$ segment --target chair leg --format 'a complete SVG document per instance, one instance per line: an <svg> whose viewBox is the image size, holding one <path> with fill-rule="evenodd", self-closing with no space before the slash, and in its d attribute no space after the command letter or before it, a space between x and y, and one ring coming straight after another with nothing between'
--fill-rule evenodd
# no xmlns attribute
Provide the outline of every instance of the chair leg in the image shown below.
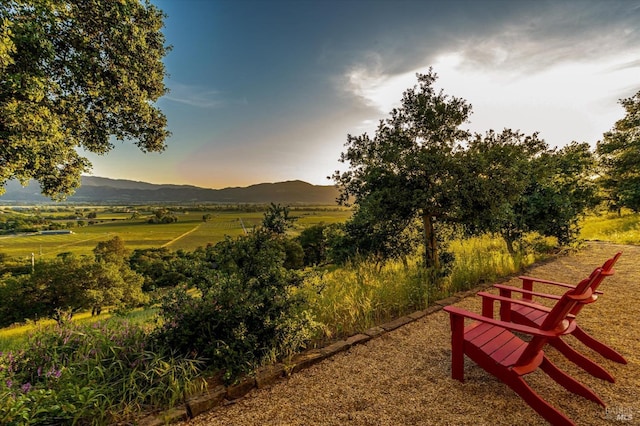
<svg viewBox="0 0 640 426"><path fill-rule="evenodd" d="M565 373L557 367L545 357L540 367L548 375L555 381L561 385L566 389L574 393L584 397L597 403L604 407L605 405L603 401L590 389Z"/></svg>
<svg viewBox="0 0 640 426"><path fill-rule="evenodd" d="M451 334L452 361L451 366L451 370L452 378L464 382L464 318L456 315L451 315L450 320L452 333Z"/></svg>
<svg viewBox="0 0 640 426"><path fill-rule="evenodd" d="M595 377L614 383L615 379L607 370L584 355L578 352L573 348L567 344L564 340L558 338L556 339L552 339L548 342L568 359Z"/></svg>
<svg viewBox="0 0 640 426"><path fill-rule="evenodd" d="M502 381L518 394L526 403L552 425L557 426L576 426L574 422L563 413L543 399L518 375L514 373L509 375L508 377L502 377Z"/></svg>
<svg viewBox="0 0 640 426"><path fill-rule="evenodd" d="M597 340L588 334L581 328L578 325L572 334L579 340L587 346L591 348L599 353L603 356L613 361L624 364L628 364L627 363L626 359L620 354L612 348Z"/></svg>

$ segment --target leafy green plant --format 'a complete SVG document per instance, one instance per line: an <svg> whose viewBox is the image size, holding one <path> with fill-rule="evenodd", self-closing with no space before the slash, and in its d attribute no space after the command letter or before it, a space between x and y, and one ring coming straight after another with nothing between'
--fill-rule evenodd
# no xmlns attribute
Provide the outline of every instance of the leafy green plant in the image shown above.
<svg viewBox="0 0 640 426"><path fill-rule="evenodd" d="M285 249L281 240L268 231L257 230L246 236L225 240L214 247L211 254L218 269L201 269L192 279L192 284L199 290L199 294L189 293L186 287L179 287L163 300L160 313L164 324L155 334L158 342L163 346L174 348L183 354L191 354L205 358L212 369L223 371L225 380L230 381L251 370L266 361L285 356L297 350L311 337L314 323L306 309L304 294L296 290L301 281L299 274L284 267Z"/></svg>
<svg viewBox="0 0 640 426"><path fill-rule="evenodd" d="M200 369L200 361L177 357L166 351L153 347L144 328L117 320L87 324L63 322L52 327L40 328L30 338L23 350L0 354L0 424L107 424L129 419L147 409L172 406L201 385L196 379Z"/></svg>

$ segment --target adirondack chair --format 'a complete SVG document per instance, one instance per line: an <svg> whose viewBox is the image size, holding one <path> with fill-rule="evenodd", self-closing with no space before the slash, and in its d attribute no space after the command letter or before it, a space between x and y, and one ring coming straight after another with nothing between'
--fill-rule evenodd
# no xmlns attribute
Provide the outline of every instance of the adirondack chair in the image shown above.
<svg viewBox="0 0 640 426"><path fill-rule="evenodd" d="M566 389L604 406L603 402L593 391L565 373L548 360L543 351L543 347L549 340L573 331L576 325L569 312L581 301L592 298L591 282L599 275L581 281L574 289L568 290L548 313L541 327L534 327L493 319L493 299L483 297L482 316L453 306L448 306L443 309L450 314L452 357L452 378L464 381L464 355L466 355L482 368L493 375L511 388L533 409L553 425L575 425L567 416L542 398L527 384L523 377L539 368ZM529 342L525 342L513 333L515 331L533 336ZM513 304L531 305L531 301L511 300ZM465 327L465 318L473 320L471 324Z"/></svg>
<svg viewBox="0 0 640 426"><path fill-rule="evenodd" d="M542 306L533 301L533 296L551 300L559 300L561 296L533 291L533 283L539 283L568 288L576 287L569 284L525 276L521 276L522 288L498 284L493 287L500 289L500 296L508 299L512 299L512 293L520 293L523 300L537 304L533 306L525 306L513 304L508 301L501 301L500 316L503 321L509 321L534 327L540 327L548 313ZM604 368L589 358L574 349L561 338L552 339L548 342L568 359L594 376L615 383L614 377ZM605 277L613 275L613 267L622 253L618 252L615 256L607 260L601 268L596 268L590 276L599 275L591 284L592 297L576 304L570 312L571 315L576 316L586 304L594 303L597 299L598 295L603 293L597 289ZM627 364L625 358L615 350L601 342L591 336L577 324L575 329L571 334L583 343L607 358L620 363Z"/></svg>

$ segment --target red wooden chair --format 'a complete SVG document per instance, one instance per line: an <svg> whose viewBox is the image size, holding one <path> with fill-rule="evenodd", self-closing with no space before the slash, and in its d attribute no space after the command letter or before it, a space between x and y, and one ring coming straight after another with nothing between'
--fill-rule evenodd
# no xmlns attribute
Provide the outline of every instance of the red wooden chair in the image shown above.
<svg viewBox="0 0 640 426"><path fill-rule="evenodd" d="M568 290L548 313L541 327L534 327L493 319L493 299L483 297L483 316L449 305L443 309L449 313L452 333L452 377L464 382L464 354L469 357L485 370L492 374L521 396L523 400L545 419L555 425L575 425L569 418L538 395L526 382L523 377L539 368L568 390L604 406L603 401L591 390L562 371L548 360L542 349L549 340L574 331L575 325L570 312L578 302L592 298L591 281L598 278L597 275L579 283L576 288ZM528 342L524 341L511 332L513 331L528 334L534 337ZM511 300L513 304L531 305L531 301ZM465 318L476 321L465 327Z"/></svg>
<svg viewBox="0 0 640 426"><path fill-rule="evenodd" d="M533 301L533 296L551 300L559 300L561 296L533 291L533 283L539 283L568 288L574 288L575 286L568 284L530 277L521 276L522 288L498 284L493 286L500 290L500 296L509 300L501 302L500 314L502 321L509 321L533 327L540 327L547 316L547 311L543 309L541 305ZM550 344L562 353L570 360L594 376L611 382L615 381L614 377L604 368L589 358L577 351L560 338L549 340ZM586 304L595 302L602 292L597 289L606 276L614 275L613 267L622 253L618 252L614 257L607 260L601 268L597 268L591 275L599 275L591 284L592 297L576 304L569 314L576 316ZM571 334L587 346L593 349L605 357L617 362L627 364L625 358L613 349L589 335L577 324L575 329ZM532 306L526 306L509 303L513 292L522 294L522 299L536 304Z"/></svg>

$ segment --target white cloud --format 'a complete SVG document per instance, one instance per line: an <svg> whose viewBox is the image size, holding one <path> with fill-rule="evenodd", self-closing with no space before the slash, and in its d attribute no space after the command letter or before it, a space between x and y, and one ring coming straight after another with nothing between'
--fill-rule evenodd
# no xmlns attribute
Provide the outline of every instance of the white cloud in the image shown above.
<svg viewBox="0 0 640 426"><path fill-rule="evenodd" d="M517 73L507 70L479 70L475 72L465 67L446 67L446 62L433 66L440 72L441 78L438 82L449 93L465 98L473 104L474 110L471 120L472 130L483 131L492 128L499 130L505 127L519 129L528 133L539 130L550 145L564 145L574 140L595 143L623 113L617 103L620 93L634 85L639 88L637 81L637 69L628 68L612 70L621 64L628 63L628 56L622 55L588 63L576 62L564 62L528 73L525 69ZM625 94L631 96L633 92Z"/></svg>
<svg viewBox="0 0 640 426"><path fill-rule="evenodd" d="M517 69L501 66L507 55L500 45L491 47L486 45L486 50L493 53L492 60L484 62L485 66L477 67L477 58L466 56L470 51L452 52L440 55L431 64L439 77L435 85L443 89L446 94L466 99L474 106L470 126L472 131L483 132L490 129L501 130L506 127L529 133L536 131L552 146L562 146L574 140L595 143L624 113L617 104L618 98L632 96L640 87L637 77L640 66L633 55L621 53L587 63L579 61L564 61L552 64L542 69ZM347 75L347 90L378 111L380 115L371 119L371 131L378 119L387 117L391 109L399 104L403 91L417 83L415 75L419 72L426 72L428 66L395 75L381 73L382 65L354 67ZM496 66L488 67L489 61Z"/></svg>
<svg viewBox="0 0 640 426"><path fill-rule="evenodd" d="M415 72L398 74L389 74L384 69L382 56L374 53L369 53L363 63L355 65L346 73L344 81L346 91L358 97L367 106L376 108L380 112L384 114L389 113L393 107L397 106L403 92L409 87L415 84ZM368 119L372 123L377 123L377 119Z"/></svg>

